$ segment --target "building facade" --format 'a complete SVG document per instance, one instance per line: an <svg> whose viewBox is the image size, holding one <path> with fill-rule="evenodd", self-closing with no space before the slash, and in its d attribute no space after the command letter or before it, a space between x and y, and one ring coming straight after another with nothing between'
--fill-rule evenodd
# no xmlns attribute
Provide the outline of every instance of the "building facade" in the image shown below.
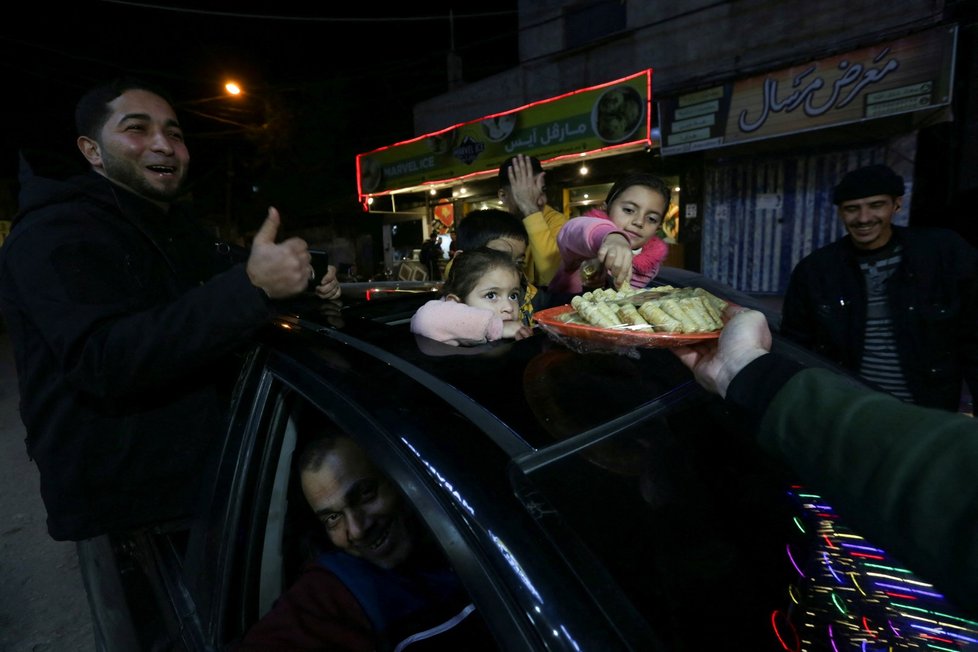
<svg viewBox="0 0 978 652"><path fill-rule="evenodd" d="M414 106L415 134L436 134L452 126L478 122L540 102L597 87L651 68L648 146L640 148L581 150L581 158L543 155L551 201L573 215L622 174L639 169L659 174L678 187L676 253L671 263L699 271L747 292L780 294L792 268L805 254L843 234L829 199L832 186L845 171L869 163L886 162L905 175L908 191L898 223L953 227L978 244L966 209L978 188L978 78L976 59L976 2L909 0L881 5L862 0L803 2L792 0L680 1L666 4L632 1L519 1L519 67L455 89ZM489 172L446 181L437 189L396 197L401 204L430 219L436 205L452 204L456 216L494 201L496 179Z"/></svg>

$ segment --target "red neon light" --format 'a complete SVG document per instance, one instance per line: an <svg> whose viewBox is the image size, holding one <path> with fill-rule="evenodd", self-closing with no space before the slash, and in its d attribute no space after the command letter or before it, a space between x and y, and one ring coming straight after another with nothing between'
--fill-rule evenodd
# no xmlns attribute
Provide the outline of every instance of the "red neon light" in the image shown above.
<svg viewBox="0 0 978 652"><path fill-rule="evenodd" d="M800 640L797 631L789 618L785 617L784 622L789 626L790 631L794 638L794 647L790 647L783 638L778 627L777 622L780 610L774 610L771 615L771 622L772 628L782 648L788 652L800 652Z"/></svg>
<svg viewBox="0 0 978 652"><path fill-rule="evenodd" d="M531 102L516 108L491 114L457 124L426 134L408 139L386 146L381 147L356 156L358 160L362 156L374 154L395 147L416 142L445 133L466 125L479 123L488 119L521 111L536 106L550 103L574 95L614 85L644 74L648 76L647 80L646 97L650 96L652 68L638 73L625 76L615 80L576 90L542 100ZM647 111L646 119L650 122L651 118ZM579 157L581 153L576 153L571 156Z"/></svg>
<svg viewBox="0 0 978 652"><path fill-rule="evenodd" d="M463 182L472 178L480 179L491 176L492 172L478 171L464 175L435 180L425 181L423 185L427 187L446 183ZM599 152L609 152L615 150L634 147L638 143L648 142L646 138L633 141L616 144L584 152L584 154L592 155ZM541 160L541 164L551 164L569 159L580 159L582 152L553 157L545 160ZM367 208L366 197L381 197L397 192L402 189L392 189L368 193L361 195L363 199L361 203ZM359 154L357 158L357 180L358 188L362 187L361 183L359 158L366 154Z"/></svg>
<svg viewBox="0 0 978 652"><path fill-rule="evenodd" d="M828 535L823 535L823 537L825 541L827 546L831 548L837 548L837 547Z"/></svg>
<svg viewBox="0 0 978 652"><path fill-rule="evenodd" d="M651 81L653 69L648 69L607 82L575 90L553 97L528 103L519 107L491 114L456 124L419 136L414 137L356 155L356 177L358 193L362 188L360 159L396 147L417 142L449 132L460 127L481 122L488 119L521 111L540 105L551 103L570 96L611 86L646 74L646 98L651 98ZM592 155L596 153L613 151L643 143L651 146L651 138L640 138L633 141L606 146L597 149L563 155L540 161L543 165L568 159L579 159L582 154ZM463 181L472 178L484 178L491 175L484 171L477 171L469 174L442 179L425 181L423 185L430 186L453 182ZM392 189L369 193L360 193L361 200L366 208L365 196L378 197L389 195L402 189ZM652 112L650 106L645 112L645 134L651 134Z"/></svg>
<svg viewBox="0 0 978 652"><path fill-rule="evenodd" d="M885 560L885 556L866 553L856 552L850 552L849 554L854 557L858 557L879 560Z"/></svg>
<svg viewBox="0 0 978 652"><path fill-rule="evenodd" d="M921 633L920 636L925 639L932 640L948 644L956 643L954 640L925 633Z"/></svg>
<svg viewBox="0 0 978 652"><path fill-rule="evenodd" d="M872 634L870 635L877 636L874 630L870 628L867 617L863 615L862 620L862 624L867 633Z"/></svg>
<svg viewBox="0 0 978 652"><path fill-rule="evenodd" d="M918 599L916 596L905 594L896 593L896 592L885 591L884 594L890 597L912 600L916 601Z"/></svg>

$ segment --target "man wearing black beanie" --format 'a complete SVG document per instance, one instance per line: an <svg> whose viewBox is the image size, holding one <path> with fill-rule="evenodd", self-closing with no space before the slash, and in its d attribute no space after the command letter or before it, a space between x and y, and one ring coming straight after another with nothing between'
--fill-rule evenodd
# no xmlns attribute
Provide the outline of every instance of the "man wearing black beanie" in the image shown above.
<svg viewBox="0 0 978 652"><path fill-rule="evenodd" d="M903 178L886 165L871 165L848 172L834 189L833 200L848 235L807 255L794 269L784 298L781 331L785 335L861 376L865 381L908 402L955 411L960 407L964 380L972 396L978 396L978 252L959 235L947 229L911 229L891 224L894 216L900 210L905 189Z"/></svg>

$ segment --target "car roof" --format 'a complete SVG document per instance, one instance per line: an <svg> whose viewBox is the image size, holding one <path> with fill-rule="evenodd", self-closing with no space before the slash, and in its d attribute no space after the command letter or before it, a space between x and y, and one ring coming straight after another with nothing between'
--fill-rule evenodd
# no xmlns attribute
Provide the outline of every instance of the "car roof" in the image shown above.
<svg viewBox="0 0 978 652"><path fill-rule="evenodd" d="M690 373L666 350L625 349L596 356L581 356L539 330L525 341L502 340L472 347L452 346L410 333L410 317L423 303L437 297L437 291L423 288L385 288L375 285L361 290L370 293L370 300L364 295L347 300L341 311L341 320L330 321L317 311L301 313L302 321L326 334L347 334L361 344L371 345L389 354L392 361L410 366L409 372L417 375L419 382L442 384L435 390L443 393L445 385L478 404L504 422L531 447L538 450L632 411L658 394L692 382ZM634 360L653 360L652 364L635 364ZM641 383L645 389L639 391L635 383Z"/></svg>
<svg viewBox="0 0 978 652"><path fill-rule="evenodd" d="M671 398L700 392L690 373L669 350L631 347L600 348L542 332L538 326L533 337L519 341L501 340L477 346L461 347L438 342L410 332L410 318L423 303L439 298L439 281L344 283L341 303L320 301L309 297L290 306L292 319L309 329L331 337L349 336L344 341L359 347L374 347L391 364L398 366L437 393L454 392L456 401L471 401L504 423L520 441L496 441L513 456L550 447L596 427L613 428L616 421L638 411L658 396ZM773 349L807 365L825 367L858 381L854 376L803 347L779 337L780 312L770 303L688 270L664 267L652 284L682 287L700 287L732 303L763 312L775 335ZM576 355L582 352L593 352L601 355Z"/></svg>
<svg viewBox="0 0 978 652"><path fill-rule="evenodd" d="M825 554L816 538L798 532L804 518L808 532L816 532L823 504L754 445L749 425L728 412L720 399L701 390L678 358L666 349L577 350L574 343L539 331L523 341L501 341L474 347L453 347L412 334L409 319L423 303L438 297L438 283L385 283L345 286L342 304L305 300L280 316L299 331L357 350L407 375L473 423L509 456L508 476L491 482L497 504L515 498L566 562L594 591L594 602L612 610L625 608L616 597L601 593L616 586L666 640L772 641L769 624L785 605L783 587L799 580L794 561ZM685 270L663 270L658 284L701 287L734 303L763 311L775 332L775 348L813 366L836 367L777 336L779 314L771 305ZM813 622L832 621L832 604L815 602L806 612ZM700 612L704 596L737 596L707 614ZM473 460L464 470L484 482ZM824 587L815 583L811 595L825 595ZM386 401L381 386L375 401Z"/></svg>

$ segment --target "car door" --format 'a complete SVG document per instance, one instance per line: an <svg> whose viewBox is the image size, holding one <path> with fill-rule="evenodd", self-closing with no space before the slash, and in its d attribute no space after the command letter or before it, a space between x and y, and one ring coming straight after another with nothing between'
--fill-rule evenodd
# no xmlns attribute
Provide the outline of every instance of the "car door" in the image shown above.
<svg viewBox="0 0 978 652"><path fill-rule="evenodd" d="M190 546L199 562L195 578L185 578L196 596L205 639L217 650L233 645L270 607L296 577L307 558L311 529L320 529L297 489L293 459L298 441L297 414L303 409L312 409L362 443L391 477L396 479L443 546L452 551L452 561L471 570L480 566L453 524L455 517L428 476L395 445L405 433L392 434L367 406L359 405L344 388L343 365L331 373L313 372L301 358L310 358L300 346L289 355L270 347L258 351L241 383L236 412L209 503L208 530L199 532ZM508 639L519 638L518 647L532 649L517 628L506 627ZM496 602L494 613L505 613L504 599L485 597L494 592L481 589L482 599Z"/></svg>
<svg viewBox="0 0 978 652"><path fill-rule="evenodd" d="M301 544L309 539L309 511L296 490L296 482L282 479L303 436L300 429L293 434L296 412L310 408L362 445L377 465L400 487L455 569L499 649L574 650L583 643L607 649L626 649L620 633L594 606L592 590L581 585L581 573L568 567L515 496L510 481L511 455L499 442L515 436L494 415L395 356L330 331L327 339L294 326L259 353L243 388L229 442L239 441L236 453L226 455L221 473L223 496L214 501L215 511L224 510L224 531L209 536L217 562L205 571L214 575L214 593L206 612L215 645L231 644L268 611L276 596L288 587L304 560Z"/></svg>

